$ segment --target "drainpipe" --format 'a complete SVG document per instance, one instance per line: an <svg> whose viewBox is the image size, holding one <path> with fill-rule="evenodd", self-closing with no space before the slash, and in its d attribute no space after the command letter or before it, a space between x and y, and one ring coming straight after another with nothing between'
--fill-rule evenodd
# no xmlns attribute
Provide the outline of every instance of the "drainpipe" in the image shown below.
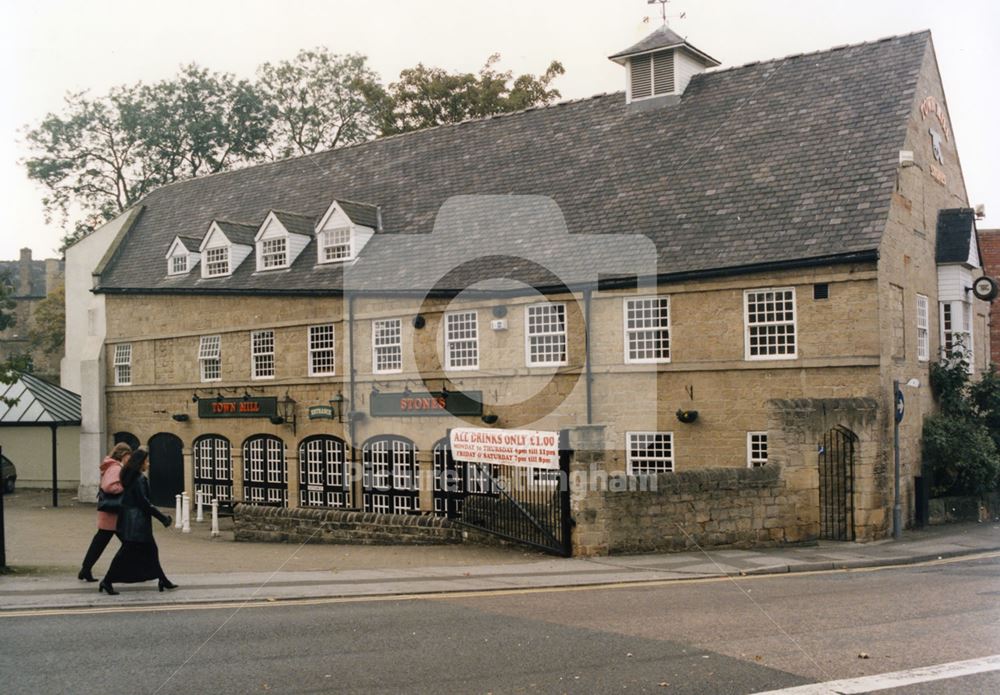
<svg viewBox="0 0 1000 695"><path fill-rule="evenodd" d="M585 318L585 365L587 424L589 425L593 424L592 382L593 382L591 355L591 320L592 290L589 288L584 290Z"/></svg>
<svg viewBox="0 0 1000 695"><path fill-rule="evenodd" d="M357 457L355 443L355 430L356 426L353 414L356 409L356 380L354 338L355 297L352 293L348 298L348 349L349 399L349 405L350 411L348 415L349 432L351 459L351 474L353 478L356 471ZM352 479L352 496L355 494Z"/></svg>

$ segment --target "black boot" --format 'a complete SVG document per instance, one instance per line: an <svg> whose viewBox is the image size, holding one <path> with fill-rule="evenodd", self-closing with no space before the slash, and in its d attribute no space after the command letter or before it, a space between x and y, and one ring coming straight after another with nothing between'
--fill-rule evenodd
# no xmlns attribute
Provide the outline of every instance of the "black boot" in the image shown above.
<svg viewBox="0 0 1000 695"><path fill-rule="evenodd" d="M102 579L99 584L99 593L104 592L110 595L117 595L120 593L113 588L112 584L105 579Z"/></svg>
<svg viewBox="0 0 1000 695"><path fill-rule="evenodd" d="M161 593L165 590L170 590L178 588L178 585L171 582L167 579L159 579L158 588Z"/></svg>
<svg viewBox="0 0 1000 695"><path fill-rule="evenodd" d="M78 580L83 580L89 582L94 582L98 581L93 575L91 569L81 569L78 575Z"/></svg>

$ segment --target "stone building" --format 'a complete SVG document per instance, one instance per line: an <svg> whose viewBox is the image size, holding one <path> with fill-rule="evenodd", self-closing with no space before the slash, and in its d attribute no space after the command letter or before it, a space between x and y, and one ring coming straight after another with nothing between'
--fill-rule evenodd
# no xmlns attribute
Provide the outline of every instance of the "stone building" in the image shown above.
<svg viewBox="0 0 1000 695"><path fill-rule="evenodd" d="M448 504L430 473L444 466L449 428L472 425L502 429L569 430L579 472L659 477L659 492L573 492L575 552L596 553L675 547L680 515L693 537L709 543L782 542L821 537L868 540L886 536L891 525L893 380L920 380L907 394L900 439L904 519L912 522L914 477L920 474L920 422L934 408L927 382L929 365L944 345L964 345L979 370L986 364L986 306L963 289L980 272L976 236L930 34L919 33L728 69L666 28L611 58L625 67L626 91L428 130L171 185L152 192L132 210L94 280L105 311L106 446L117 438L151 445L153 493L166 503L181 489L273 505L358 508L378 512L441 512Z"/></svg>
<svg viewBox="0 0 1000 695"><path fill-rule="evenodd" d="M33 260L31 248L22 248L18 261L0 261L0 282L6 282L10 290L9 296L15 303L14 313L15 321L13 325L0 332L0 361L16 355L30 355L34 368L34 374L52 382L58 381L60 352L47 353L31 345L28 336L28 331L32 324L34 312L40 302L51 292L63 282L63 262L58 259Z"/></svg>

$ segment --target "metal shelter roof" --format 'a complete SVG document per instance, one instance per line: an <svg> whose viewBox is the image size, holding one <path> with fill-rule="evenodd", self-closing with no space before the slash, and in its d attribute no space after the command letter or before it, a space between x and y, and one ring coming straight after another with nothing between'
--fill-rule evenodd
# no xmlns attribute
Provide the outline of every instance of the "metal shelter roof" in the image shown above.
<svg viewBox="0 0 1000 695"><path fill-rule="evenodd" d="M17 377L13 383L5 385L0 383L0 426L77 425L81 424L81 399L79 395L26 373L15 373ZM7 400L17 400L12 406L8 404Z"/></svg>

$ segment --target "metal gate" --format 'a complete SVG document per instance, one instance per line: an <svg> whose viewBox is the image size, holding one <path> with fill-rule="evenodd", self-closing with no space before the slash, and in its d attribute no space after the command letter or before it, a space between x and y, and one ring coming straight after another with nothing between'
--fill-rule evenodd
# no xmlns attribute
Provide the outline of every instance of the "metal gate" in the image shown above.
<svg viewBox="0 0 1000 695"><path fill-rule="evenodd" d="M271 435L256 435L247 439L243 446L244 468L244 502L255 504L266 504L288 507L288 473L284 441Z"/></svg>
<svg viewBox="0 0 1000 695"><path fill-rule="evenodd" d="M464 468L464 496L460 506L461 514L457 522L508 540L532 546L554 554L568 557L572 554L569 485L569 452L566 445L566 432L560 434L560 470L532 468L501 464L483 464L458 461L455 466Z"/></svg>
<svg viewBox="0 0 1000 695"><path fill-rule="evenodd" d="M363 510L368 512L400 514L420 512L419 499L419 466L416 460L416 446L408 439L387 434L370 438L362 447L363 471Z"/></svg>
<svg viewBox="0 0 1000 695"><path fill-rule="evenodd" d="M854 517L854 457L857 438L855 434L846 428L836 427L825 434L820 448L819 465L820 511L820 538L830 540L851 541L855 540Z"/></svg>

